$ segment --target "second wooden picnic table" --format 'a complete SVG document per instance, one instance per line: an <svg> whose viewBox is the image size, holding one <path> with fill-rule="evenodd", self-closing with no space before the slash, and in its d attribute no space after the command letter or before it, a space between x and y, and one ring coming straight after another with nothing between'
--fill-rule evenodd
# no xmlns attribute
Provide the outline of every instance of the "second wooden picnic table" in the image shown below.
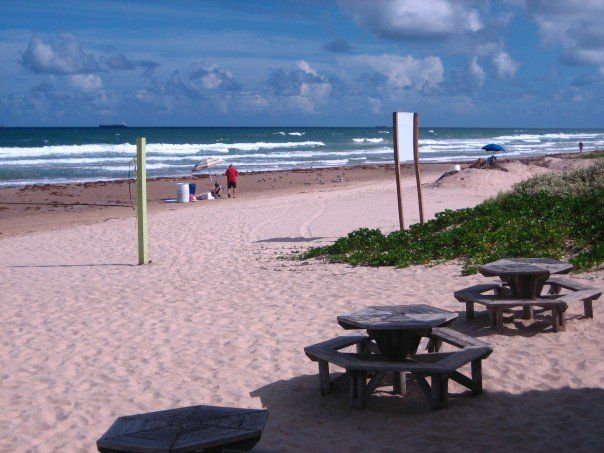
<svg viewBox="0 0 604 453"><path fill-rule="evenodd" d="M483 265L479 267L479 272L483 275L488 277L497 276L504 282L508 284L513 294L519 298L532 299L539 297L545 283L552 274L566 274L574 267L570 263L548 258L512 258L510 259L503 259Z"/></svg>

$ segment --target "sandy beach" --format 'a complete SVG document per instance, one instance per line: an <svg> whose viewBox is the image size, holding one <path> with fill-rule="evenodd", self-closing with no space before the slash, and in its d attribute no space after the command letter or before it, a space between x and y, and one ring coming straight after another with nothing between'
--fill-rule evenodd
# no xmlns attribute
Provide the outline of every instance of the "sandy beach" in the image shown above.
<svg viewBox="0 0 604 453"><path fill-rule="evenodd" d="M463 276L457 263L399 269L358 267L289 259L292 252L328 242L361 226L391 231L398 227L393 167L373 167L245 175L238 199L182 205L160 203L161 198L175 196L174 179L150 182L149 265L137 266L135 216L130 207L127 182L0 190L2 328L0 332L0 451L95 451L95 442L117 416L198 404L266 408L271 412L257 451L475 451L598 451L604 442L604 352L600 346L604 333L600 301L595 301L595 319L583 319L582 305L568 308L567 332L553 333L547 322L509 322L504 334L493 334L486 312L470 323L463 318L464 307L453 298L453 291L485 279L479 275ZM449 409L433 413L414 383L407 398L377 393L363 412L350 410L344 387L323 398L318 391L317 367L304 356L303 347L344 333L335 317L366 305L424 303L462 313L452 327L493 344L494 352L483 364L485 393L474 399L452 382ZM546 157L502 163L504 170L469 169L437 181L450 165L422 166L424 200L428 217L439 211L473 206L532 175L589 165L589 160ZM403 177L406 221L418 222L414 177L408 168ZM604 271L592 271L571 277L604 291Z"/></svg>

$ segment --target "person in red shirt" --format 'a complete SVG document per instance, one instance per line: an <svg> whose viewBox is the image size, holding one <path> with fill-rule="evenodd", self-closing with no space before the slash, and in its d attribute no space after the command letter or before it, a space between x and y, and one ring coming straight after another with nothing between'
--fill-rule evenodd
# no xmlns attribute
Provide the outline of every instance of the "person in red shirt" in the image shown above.
<svg viewBox="0 0 604 453"><path fill-rule="evenodd" d="M225 173L227 180L227 189L229 199L232 192L232 197L235 198L236 196L236 190L238 178L238 172L236 168L231 164L227 169Z"/></svg>

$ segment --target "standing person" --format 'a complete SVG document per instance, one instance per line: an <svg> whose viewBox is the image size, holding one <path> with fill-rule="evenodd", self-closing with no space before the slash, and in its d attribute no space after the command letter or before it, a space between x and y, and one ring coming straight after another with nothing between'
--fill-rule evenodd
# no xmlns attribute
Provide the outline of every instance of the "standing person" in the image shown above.
<svg viewBox="0 0 604 453"><path fill-rule="evenodd" d="M232 197L235 198L236 196L236 190L238 178L238 172L236 168L231 164L227 169L225 173L227 180L227 189L228 197L231 198L231 190L232 192Z"/></svg>
<svg viewBox="0 0 604 453"><path fill-rule="evenodd" d="M578 145L579 147L579 152L582 152L583 150L584 145L582 141L580 141Z"/></svg>

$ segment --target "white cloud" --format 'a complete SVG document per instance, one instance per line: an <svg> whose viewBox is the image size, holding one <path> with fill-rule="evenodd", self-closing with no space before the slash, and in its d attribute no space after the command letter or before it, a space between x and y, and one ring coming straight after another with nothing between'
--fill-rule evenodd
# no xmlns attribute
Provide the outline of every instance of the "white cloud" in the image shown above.
<svg viewBox="0 0 604 453"><path fill-rule="evenodd" d="M233 74L229 71L221 68L218 65L214 64L203 63L190 74L190 79L194 88L209 90L215 90L219 89L226 90L237 90L241 89L241 85L235 81Z"/></svg>
<svg viewBox="0 0 604 453"><path fill-rule="evenodd" d="M248 94L239 98L241 107L245 110L254 111L252 112L264 110L270 106L269 102L265 98L258 94Z"/></svg>
<svg viewBox="0 0 604 453"><path fill-rule="evenodd" d="M71 75L69 78L70 83L76 88L84 92L93 92L97 91L102 90L103 86L103 81L98 75L94 74L77 74L75 75Z"/></svg>
<svg viewBox="0 0 604 453"><path fill-rule="evenodd" d="M317 71L312 68L309 63L303 60L298 60L295 64L296 67L300 70L315 77L319 76L318 75Z"/></svg>
<svg viewBox="0 0 604 453"><path fill-rule="evenodd" d="M604 28L602 24L604 20L604 1L600 0L525 0L526 9L534 18L538 26L542 42L547 45L561 45L563 52L562 59L565 63L598 67L599 73L604 73Z"/></svg>
<svg viewBox="0 0 604 453"><path fill-rule="evenodd" d="M468 71L472 80L476 86L481 87L484 85L485 77L486 79L486 74L484 70L480 65L477 57L472 57L469 62Z"/></svg>
<svg viewBox="0 0 604 453"><path fill-rule="evenodd" d="M327 75L321 73L314 68L306 60L300 60L294 63L294 68L287 70L280 68L272 70L266 83L266 87L269 93L281 97L288 97L287 101L293 109L311 113L315 112L318 105L325 104L328 100L333 91L333 87Z"/></svg>
<svg viewBox="0 0 604 453"><path fill-rule="evenodd" d="M352 57L350 60L353 64L371 69L377 77L371 77L371 80L384 82L387 90L396 90L411 89L420 90L428 86L433 86L443 82L444 68L442 62L439 57L433 56L417 59L410 55L405 56L401 56L390 54L383 54L381 55L363 55Z"/></svg>
<svg viewBox="0 0 604 453"><path fill-rule="evenodd" d="M341 9L352 16L356 23L367 28L379 36L391 39L442 39L448 36L477 32L483 28L483 21L478 10L469 6L473 1L432 0L338 0Z"/></svg>
<svg viewBox="0 0 604 453"><path fill-rule="evenodd" d="M520 63L515 61L508 53L504 51L500 51L493 57L492 61L495 67L497 74L500 79L513 78L521 65Z"/></svg>
<svg viewBox="0 0 604 453"><path fill-rule="evenodd" d="M100 69L94 55L85 52L82 44L76 36L66 33L57 33L53 37L48 39L38 36L31 36L27 49L23 52L22 59L22 64L27 68L37 73L60 74L81 74L98 72Z"/></svg>

